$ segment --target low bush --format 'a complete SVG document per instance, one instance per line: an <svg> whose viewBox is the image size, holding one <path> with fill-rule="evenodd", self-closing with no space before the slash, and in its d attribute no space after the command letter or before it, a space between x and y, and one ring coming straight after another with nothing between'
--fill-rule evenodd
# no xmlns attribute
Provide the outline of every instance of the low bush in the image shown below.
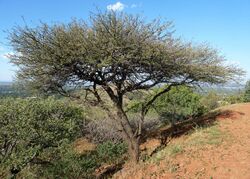
<svg viewBox="0 0 250 179"><path fill-rule="evenodd" d="M89 120L83 128L83 130L85 133L84 135L93 142L96 143L100 144L104 142L111 141L115 143L121 142L122 141L122 137L120 132L116 129L116 127L114 123L111 119L104 117L102 118Z"/></svg>
<svg viewBox="0 0 250 179"><path fill-rule="evenodd" d="M55 150L64 143L68 143L78 137L80 133L78 126L84 116L83 111L79 108L69 103L64 103L64 101L56 100L52 98L44 99L18 99L9 98L0 100L0 151L1 149L0 158L0 165L3 166L3 170L8 171L13 177L31 163L37 163L41 156L49 150Z"/></svg>
<svg viewBox="0 0 250 179"><path fill-rule="evenodd" d="M193 89L186 86L178 86L180 87L175 87L173 88L167 93L159 97L154 104L154 109L159 113L160 117L161 120L165 123L169 123L173 124L177 122L177 121L181 121L192 118L202 115L205 111L205 107L201 104L201 97L199 94L195 93Z"/></svg>
<svg viewBox="0 0 250 179"><path fill-rule="evenodd" d="M223 99L223 102L226 104L224 105L233 104L240 103L244 102L244 96L240 91L239 93L227 96Z"/></svg>
<svg viewBox="0 0 250 179"><path fill-rule="evenodd" d="M243 90L245 90L243 98L244 103L245 102L250 102L250 80L246 82L245 89Z"/></svg>
<svg viewBox="0 0 250 179"><path fill-rule="evenodd" d="M208 111L210 111L219 107L220 105L220 101L221 101L224 99L214 91L212 91L208 92L205 96L204 94L201 100L202 105L204 105Z"/></svg>
<svg viewBox="0 0 250 179"><path fill-rule="evenodd" d="M84 126L82 126L82 131L84 131L84 136L94 143L100 144L106 142L111 141L115 143L118 143L122 141L122 135L120 131L118 131L115 125L113 120L108 118L109 117L102 115L104 116L99 116L98 118L94 118L88 119ZM161 121L159 120L159 116L155 112L147 115L145 118L144 124L142 130L145 131L151 130L156 127L160 125ZM140 115L138 112L131 112L127 115L129 115L131 126L135 129L139 119Z"/></svg>
<svg viewBox="0 0 250 179"><path fill-rule="evenodd" d="M108 141L104 143L100 145L99 144L96 151L97 153L97 157L100 162L106 161L104 162L106 163L110 163L119 162L120 159L122 155L126 153L127 149L127 148L126 144L121 142L117 143L114 143L110 141Z"/></svg>
<svg viewBox="0 0 250 179"><path fill-rule="evenodd" d="M127 148L125 144L118 141L116 142L105 140L106 141L98 145L95 151L89 152L82 154L77 153L73 148L72 142L80 136L80 124L85 116L82 109L72 104L62 100L57 100L53 98L43 99L19 99L7 98L0 101L0 161L0 178L14 177L17 176L21 178L94 178L93 174L96 168L105 163L109 164L119 162L124 160L123 156L126 152Z"/></svg>
<svg viewBox="0 0 250 179"><path fill-rule="evenodd" d="M97 156L92 154L93 153L87 153L83 155L75 153L75 152L72 147L72 146L67 144L67 145L62 146L55 151L48 152L47 154L43 156L46 159L50 159L50 163L49 165L45 165L33 166L33 168L38 168L37 172L34 174L38 177L47 178L92 178L94 170L99 166L97 162Z"/></svg>
<svg viewBox="0 0 250 179"><path fill-rule="evenodd" d="M125 159L122 156L126 153L127 149L126 145L123 143L114 143L110 141L98 145L96 150L88 153L82 154L84 155L75 153L71 146L65 145L58 149L56 154L53 152L46 156L46 158L50 158L53 154L53 160L51 160L50 166L40 166L40 172L37 173L37 176L48 178L95 178L94 173L97 168L104 164L112 164L120 162Z"/></svg>

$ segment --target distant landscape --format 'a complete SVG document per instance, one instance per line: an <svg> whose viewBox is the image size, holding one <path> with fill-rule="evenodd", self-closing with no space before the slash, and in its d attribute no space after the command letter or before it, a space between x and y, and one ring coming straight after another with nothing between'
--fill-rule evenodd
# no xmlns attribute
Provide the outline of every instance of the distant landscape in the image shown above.
<svg viewBox="0 0 250 179"><path fill-rule="evenodd" d="M231 95L236 94L244 90L244 84L228 84L230 85L225 85L221 86L221 85L209 87L207 86L205 86L201 89L197 89L199 93L204 94L209 93L207 92L213 91L219 94L223 95ZM6 82L0 81L0 96L9 96L9 97L13 96L18 97L22 97L30 95L32 95L23 89L17 86L16 86L14 82Z"/></svg>
<svg viewBox="0 0 250 179"><path fill-rule="evenodd" d="M16 86L15 86L13 82L0 82L0 97L23 97L28 96L27 90L26 92L24 89L21 89Z"/></svg>

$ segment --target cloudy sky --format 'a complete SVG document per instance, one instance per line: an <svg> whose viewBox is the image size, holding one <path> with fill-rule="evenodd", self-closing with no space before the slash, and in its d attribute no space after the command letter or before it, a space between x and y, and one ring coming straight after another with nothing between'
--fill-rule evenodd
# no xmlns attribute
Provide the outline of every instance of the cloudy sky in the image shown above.
<svg viewBox="0 0 250 179"><path fill-rule="evenodd" d="M14 25L24 25L24 22L29 25L33 26L38 25L40 21L49 23L68 22L75 17L87 20L90 12L95 12L99 9L104 11L105 10L123 11L128 13L137 14L144 16L146 20L149 20L160 17L174 22L176 31L176 36L180 36L184 39L196 43L207 42L212 46L220 50L222 55L224 55L231 63L235 63L246 70L248 73L246 78L250 78L250 0L154 0L156 1L148 0L139 1L133 0L116 1L106 0L55 0L0 0L0 81L12 81L14 77L16 68L11 65L8 60L8 54L13 53L11 48L8 43L6 31L11 29Z"/></svg>

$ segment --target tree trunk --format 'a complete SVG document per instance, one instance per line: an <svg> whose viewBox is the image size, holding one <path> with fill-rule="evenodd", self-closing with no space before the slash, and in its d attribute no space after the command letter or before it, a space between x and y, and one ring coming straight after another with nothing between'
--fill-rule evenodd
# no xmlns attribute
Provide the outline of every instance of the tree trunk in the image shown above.
<svg viewBox="0 0 250 179"><path fill-rule="evenodd" d="M139 140L137 138L133 137L132 140L129 141L128 148L128 152L131 158L130 158L132 162L137 163L138 163L139 159L140 152L139 149Z"/></svg>
<svg viewBox="0 0 250 179"><path fill-rule="evenodd" d="M118 119L117 119L119 123L119 127L122 132L123 139L124 139L128 146L128 151L130 158L132 162L137 163L139 160L139 153L140 155L139 147L140 137L135 135L133 131L130 123L129 122L128 118L126 114L123 110L119 105L116 106L117 110L117 115Z"/></svg>
<svg viewBox="0 0 250 179"><path fill-rule="evenodd" d="M117 123L118 130L122 131L122 135L124 140L128 145L128 151L132 162L137 163L139 160L139 149L140 135L138 135L138 131L134 132L130 123L128 119L127 115L123 109L123 93L121 93L121 86L118 86L117 91L117 96L115 95L113 91L109 86L105 85L103 87L105 91L106 91L113 103L117 111L117 115L114 122L118 122Z"/></svg>

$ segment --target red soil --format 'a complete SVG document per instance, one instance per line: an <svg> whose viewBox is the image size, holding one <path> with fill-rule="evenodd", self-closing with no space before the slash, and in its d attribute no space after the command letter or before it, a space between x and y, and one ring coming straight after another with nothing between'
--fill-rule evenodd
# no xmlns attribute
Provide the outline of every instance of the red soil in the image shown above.
<svg viewBox="0 0 250 179"><path fill-rule="evenodd" d="M190 147L180 154L174 157L171 161L167 160L161 161L158 165L154 164L138 164L138 166L128 166L114 176L114 178L129 178L133 179L162 178L188 178L197 178L230 179L250 179L250 104L237 104L221 108L222 111L231 111L228 113L224 113L216 118L218 122L219 129L223 132L227 133L229 137L218 146L214 145L206 145L200 148ZM185 136L179 138L175 140L185 140ZM170 164L174 171L169 170Z"/></svg>

